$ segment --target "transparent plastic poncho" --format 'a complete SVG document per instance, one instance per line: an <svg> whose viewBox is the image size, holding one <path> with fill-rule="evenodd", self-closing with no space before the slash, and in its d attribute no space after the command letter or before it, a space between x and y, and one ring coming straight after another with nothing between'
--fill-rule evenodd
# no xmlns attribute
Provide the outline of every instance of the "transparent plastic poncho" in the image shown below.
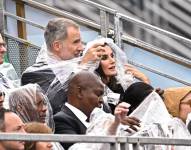
<svg viewBox="0 0 191 150"><path fill-rule="evenodd" d="M24 123L29 122L33 122L33 121L45 123L51 128L54 130L54 123L53 118L52 109L49 102L47 97L44 94L42 90L38 84L29 84L24 86L10 90L7 98L9 105L9 109L18 114L21 119L22 119ZM44 108L45 106L45 113L42 115L40 115L40 113L39 109L42 109L42 107Z"/></svg>
<svg viewBox="0 0 191 150"><path fill-rule="evenodd" d="M123 126L121 126L119 131L118 134L121 135L128 135L136 137L142 136L140 137L154 137L179 138L183 138L181 139L187 138L191 138L191 137L186 127L186 126L180 118L175 118L171 116L168 112L166 107L163 101L159 95L154 91L152 93L147 96L144 100L130 115L135 117L141 120L141 127L140 127L138 132L131 134L128 133L123 130L127 129ZM170 146L160 145L148 145L146 146L140 146L140 149L148 150L152 149L153 150L173 150L171 149L178 150L187 150L191 149L190 147L180 146L176 146L168 145Z"/></svg>
<svg viewBox="0 0 191 150"><path fill-rule="evenodd" d="M106 38L101 38L88 43L84 51L82 56L80 57L69 60L61 60L47 49L45 43L42 47L36 60L36 65L34 65L28 68L25 72L31 72L33 73L29 75L30 81L30 82L34 83L34 82L39 84L45 91L53 109L53 113L55 113L59 111L64 103L67 101L67 96L66 94L67 90L68 82L72 75L80 71L84 70L88 71L93 72L97 69L100 63L101 59L101 57L99 60L95 61L89 61L88 63L81 65L80 63L88 50L92 45L98 43L103 43L101 44L107 43L112 49L114 53L116 61L116 66L117 74L115 77L117 81L117 83L121 84L124 90L132 84L135 80L131 73L125 73L124 64L127 62L125 54L116 44L114 44L113 40ZM109 89L110 88L105 88L105 96L110 95L112 94L107 94L114 92ZM119 98L115 99L111 98L115 105L119 102ZM109 99L105 98L106 103ZM32 78L34 74L35 78ZM48 86L44 86L42 85L47 85ZM49 83L51 84L46 84Z"/></svg>
<svg viewBox="0 0 191 150"><path fill-rule="evenodd" d="M130 115L139 118L141 121L141 126L142 127L138 128L138 132L129 133L125 131L127 128L130 129L128 126L120 125L119 124L118 130L116 133L117 136L122 136L145 137L152 137L159 138L157 137L172 138L178 138L182 139L191 138L190 134L187 129L186 126L181 119L177 118L174 118L169 114L163 101L157 93L153 91L153 92L146 97L143 101ZM105 136L110 135L109 130L109 126L114 120L114 116L110 114L105 113L105 112L98 108L95 108L90 117L90 125L87 130L86 134L89 135ZM92 150L109 150L111 147L107 144L99 144L93 143L89 144L85 143L77 143L77 144L72 145L71 150L91 149ZM182 146L176 146L170 145L168 146L164 145L142 145L138 148L141 150L190 150L191 148L190 147ZM130 145L128 149L132 149L132 145Z"/></svg>

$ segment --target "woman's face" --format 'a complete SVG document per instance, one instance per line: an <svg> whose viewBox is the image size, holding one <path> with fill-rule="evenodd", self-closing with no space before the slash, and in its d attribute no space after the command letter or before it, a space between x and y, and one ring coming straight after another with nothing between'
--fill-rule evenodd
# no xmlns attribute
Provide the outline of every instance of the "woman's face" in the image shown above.
<svg viewBox="0 0 191 150"><path fill-rule="evenodd" d="M35 146L36 150L52 150L53 145L52 144L51 142L36 142L36 146L35 144L36 148Z"/></svg>
<svg viewBox="0 0 191 150"><path fill-rule="evenodd" d="M179 114L180 119L181 119L185 122L186 122L187 116L191 111L191 93L190 93L181 101L180 105L180 109Z"/></svg>
<svg viewBox="0 0 191 150"><path fill-rule="evenodd" d="M106 45L104 48L105 49L105 53L102 57L101 63L101 67L106 77L108 77L115 76L117 73L115 64L115 60L114 55L111 48L110 47Z"/></svg>

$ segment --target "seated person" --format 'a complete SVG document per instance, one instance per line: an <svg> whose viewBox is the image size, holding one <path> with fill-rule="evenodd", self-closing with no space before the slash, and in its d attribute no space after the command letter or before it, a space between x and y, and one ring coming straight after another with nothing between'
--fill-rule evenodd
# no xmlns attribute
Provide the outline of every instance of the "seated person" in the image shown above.
<svg viewBox="0 0 191 150"><path fill-rule="evenodd" d="M11 133L26 133L24 129L24 124L20 118L18 118L20 117L11 111L3 108L1 109L0 110L0 132ZM24 146L25 142L23 141L0 141L0 149L3 150L24 150Z"/></svg>
<svg viewBox="0 0 191 150"><path fill-rule="evenodd" d="M52 132L52 131L49 127L44 124L36 122L32 122L30 123L26 123L24 129L25 127L25 131L28 133L32 133L51 134ZM51 142L47 142L35 141L36 142L32 141L34 142L25 142L25 150L52 150L53 145L52 144Z"/></svg>
<svg viewBox="0 0 191 150"><path fill-rule="evenodd" d="M38 58L37 57L36 63L32 66L26 69L22 75L21 80L22 85L25 85L29 83L38 83L46 93L49 87L57 76L57 73L61 71L65 72L62 67L57 68L57 63L61 63L65 61L78 59L81 55L82 51L84 50L81 38L79 25L73 21L65 18L54 18L49 21L47 25L45 30L44 37L46 42L45 46L43 46ZM61 110L62 105L67 101L66 96L65 89L60 88L54 96L47 93L49 99L52 106L53 112L54 114ZM85 63L90 60L94 61L101 52L97 52L96 48L102 44L96 44L89 48L89 52L79 61L85 64ZM68 66L64 66L68 69L72 69ZM57 84L61 84L59 80Z"/></svg>
<svg viewBox="0 0 191 150"><path fill-rule="evenodd" d="M179 87L175 88L169 88L164 90L164 92L163 96L164 102L169 112L173 117L177 117L180 118L185 124L189 113L191 113L191 87Z"/></svg>
<svg viewBox="0 0 191 150"><path fill-rule="evenodd" d="M70 79L68 89L68 102L66 102L61 111L54 115L55 127L55 133L58 134L85 134L86 130L89 126L89 121L90 115L94 109L95 108L101 108L103 103L103 101L102 97L104 92L104 88L103 84L99 78L98 76L97 76L93 73L85 71L83 71L76 74ZM63 147L67 150L72 144L70 143L62 143ZM132 119L134 124L139 124L137 120L133 120L133 117Z"/></svg>
<svg viewBox="0 0 191 150"><path fill-rule="evenodd" d="M116 106L114 113L114 117L112 114L106 113L101 109L97 108L94 109L91 114L90 119L90 124L88 128L87 127L86 135L97 136L101 136L116 135L117 133L118 128L120 124L127 116L127 114L129 110L129 106L131 106L127 103L123 102ZM100 144L96 143L77 143L73 145L68 149L71 150L107 150L111 149L109 144L103 143Z"/></svg>
<svg viewBox="0 0 191 150"><path fill-rule="evenodd" d="M4 62L4 56L7 50L6 48L6 44L3 39L2 36L1 31L0 34L0 55L1 53L0 58L0 84L4 89L4 92L6 92L5 90L8 89L14 88L15 87L21 84L17 82L17 83L12 80L18 80L18 77L15 71L15 70L12 65L8 63L4 63L3 60Z"/></svg>
<svg viewBox="0 0 191 150"><path fill-rule="evenodd" d="M23 121L24 123L36 121L37 122L45 123L54 130L54 123L53 119L52 110L48 100L46 96L44 95L42 90L38 84L27 84L29 85L22 86L18 88L11 90L8 96L9 108L14 112L19 115L19 116Z"/></svg>
<svg viewBox="0 0 191 150"><path fill-rule="evenodd" d="M99 61L93 62L95 71L101 78L102 82L106 85L105 95L108 96L108 94L112 92L117 93L120 95L120 99L122 100L124 96L125 91L132 83L136 82L135 78L148 84L150 83L148 77L134 67L129 64L128 63L123 61L125 59L126 62L126 58L125 54L111 39L107 38L102 38L89 43L88 42L86 49L89 47L93 44L101 42L106 44L101 48L105 51L104 52ZM118 102L113 102L114 105L118 104L116 103ZM85 49L85 54L86 52L86 50ZM91 70L93 70L92 67ZM114 108L111 109L114 110Z"/></svg>
<svg viewBox="0 0 191 150"><path fill-rule="evenodd" d="M191 112L190 105L190 95L191 87L182 87L180 88L171 88L164 90L163 97L163 101L161 98L155 91L152 91L152 88L144 88L144 90L131 90L125 94L125 97L133 102L137 101L136 103L132 103L129 101L131 105L129 112L130 111L132 106L133 112L129 115L136 117L141 120L141 126L138 132L134 132L131 136L135 136L159 137L182 138L190 138L190 134L187 129L185 124L189 113ZM157 148L166 150L167 146L162 145L148 145L143 148L150 149L155 149ZM122 126L120 131L120 135L129 135L129 133L123 131L126 129ZM178 146L178 149L184 150L188 147L182 146ZM171 149L176 149L176 146L169 146L167 147ZM145 98L139 101L137 100L138 96L139 97ZM132 84L128 89L136 89L130 87L135 86ZM138 83L134 83L135 85L140 86ZM146 97L143 95L147 95ZM135 88L138 89L140 88Z"/></svg>

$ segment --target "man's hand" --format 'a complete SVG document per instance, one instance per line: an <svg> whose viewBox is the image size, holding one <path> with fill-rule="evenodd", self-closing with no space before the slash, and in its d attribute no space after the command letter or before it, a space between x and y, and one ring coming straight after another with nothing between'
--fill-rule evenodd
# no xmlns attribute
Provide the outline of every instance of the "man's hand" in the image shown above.
<svg viewBox="0 0 191 150"><path fill-rule="evenodd" d="M124 68L125 66L125 69L126 72L131 72L134 77L148 84L150 84L150 81L148 77L140 71L133 66L129 64L125 64Z"/></svg>
<svg viewBox="0 0 191 150"><path fill-rule="evenodd" d="M118 104L115 109L114 113L115 117L115 121L118 122L122 122L125 118L126 117L129 110L130 104L126 103L127 102L123 102L119 104Z"/></svg>
<svg viewBox="0 0 191 150"><path fill-rule="evenodd" d="M88 49L86 53L82 59L81 64L85 64L89 62L89 61L93 61L100 60L102 55L104 54L105 50L103 46L104 46L104 43L97 43L95 44L91 47Z"/></svg>
<svg viewBox="0 0 191 150"><path fill-rule="evenodd" d="M124 125L128 125L132 130L137 131L138 131L136 127L136 126L139 127L140 127L140 120L135 117L131 117L127 116L120 122ZM130 133L131 133L131 130L127 129L126 131Z"/></svg>
<svg viewBox="0 0 191 150"><path fill-rule="evenodd" d="M137 131L136 125L138 127L140 127L140 120L135 117L131 117L127 116L127 114L129 110L130 105L128 103L124 102L123 102L119 104L118 104L115 109L114 113L115 117L115 123L120 123L124 125L128 125L132 130ZM130 133L131 133L131 130L127 129L126 131Z"/></svg>
<svg viewBox="0 0 191 150"><path fill-rule="evenodd" d="M115 118L113 123L111 123L108 129L108 133L111 135L115 135L117 130L118 126L123 119L124 119L127 114L129 110L128 107L129 109L130 105L128 103L124 102L121 103L116 106L114 113L115 117Z"/></svg>

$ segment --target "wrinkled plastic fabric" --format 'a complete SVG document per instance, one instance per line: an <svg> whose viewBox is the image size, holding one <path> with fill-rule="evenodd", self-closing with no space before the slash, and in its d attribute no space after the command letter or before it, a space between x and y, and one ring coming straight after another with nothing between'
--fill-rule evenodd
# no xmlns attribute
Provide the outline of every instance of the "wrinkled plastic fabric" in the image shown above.
<svg viewBox="0 0 191 150"><path fill-rule="evenodd" d="M175 118L171 117L166 108L162 100L159 95L155 92L153 92L148 96L146 97L144 101L140 104L134 112L132 112L131 116L135 116L141 120L142 122L138 132L134 132L132 135L124 130L128 128L127 126L126 128L122 125L119 126L116 135L121 136L145 137L153 137L157 138L161 137L170 138L191 138L191 137L187 129L185 124L179 118ZM98 108L95 108L90 117L90 125L87 130L87 135L95 135L106 136L111 134L108 132L109 126L114 119L114 115L108 114L104 112ZM146 145L142 146L138 146L140 150L190 150L191 148L187 146L176 146L168 145L170 146L162 145ZM109 145L105 144L100 144L92 143L94 144L81 143L77 143L72 146L70 150L80 150L84 149L99 150L108 150L110 149ZM130 145L129 149L132 149L131 145Z"/></svg>
<svg viewBox="0 0 191 150"><path fill-rule="evenodd" d="M130 136L138 137L140 136L143 137L154 137L179 138L191 138L191 137L183 121L178 118L173 118L168 112L161 98L157 93L153 91L150 95L148 95L142 103L138 106L136 110L129 115L132 116L136 117L142 121L141 123L141 127L138 132L137 132ZM182 146L178 146L152 145L149 145L145 146L141 146L140 149L149 150L190 150L191 148L189 147ZM126 132L124 132L124 126L122 126L119 131L119 135L130 135Z"/></svg>
<svg viewBox="0 0 191 150"><path fill-rule="evenodd" d="M114 122L114 116L112 114L106 113L101 109L99 108L95 108L91 114L90 119L90 125L87 129L86 131L86 135L97 136L106 136L111 135L109 131L109 128L111 123ZM68 149L70 150L104 150L110 150L110 145L105 143L77 143L75 144Z"/></svg>
<svg viewBox="0 0 191 150"><path fill-rule="evenodd" d="M134 84L135 80L133 76L130 72L125 72L124 65L127 64L127 60L126 55L113 41L112 39L108 38L99 38L101 39L97 39L88 43L83 54L83 56L87 52L89 48L95 44L102 44L106 43L112 50L114 54L116 62L116 67L117 75L114 77L116 78L118 83L122 85L124 92L133 82ZM93 71L99 67L100 60L96 61L98 62L90 62L90 64L92 64L91 70L93 70Z"/></svg>
<svg viewBox="0 0 191 150"><path fill-rule="evenodd" d="M87 44L82 57L76 58L70 60L64 61L57 61L57 63L53 62L53 57L49 53L43 56L39 56L38 62L39 61L47 60L47 63L50 63L50 60L52 60L53 64L49 64L49 65L44 67L46 67L51 68L54 73L56 76L55 78L50 85L46 93L52 105L54 105L53 103L55 95L62 89L63 89L65 93L67 91L68 81L73 76L71 75L83 70L93 72L97 69L101 60L99 60L92 62L92 61L87 63L83 65L79 65L83 57L91 46L96 43L107 43L112 49L115 55L116 60L116 64L117 76L116 75L117 82L121 84L124 89L125 89L133 83L135 82L135 80L131 73L125 73L124 66L126 62L126 57L123 51L115 44L114 44L112 40L107 38L103 38L91 42ZM106 87L105 90L105 94L107 97L108 93L112 93L113 92ZM118 101L114 100L113 104L117 104L119 99L116 100ZM41 55L45 54L42 51ZM46 58L47 56L47 59L43 59Z"/></svg>
<svg viewBox="0 0 191 150"><path fill-rule="evenodd" d="M24 123L28 122L32 122L34 121L38 122L42 122L40 118L39 112L37 110L37 106L38 102L42 100L42 103L47 107L45 119L45 123L51 128L54 130L54 123L53 118L52 109L49 102L47 98L44 94L42 90L38 84L29 84L24 86L10 90L8 95L7 100L9 104L9 109L18 114L21 119L22 119Z"/></svg>
<svg viewBox="0 0 191 150"><path fill-rule="evenodd" d="M9 89L12 89L20 86L20 80L13 66L11 65L13 64L8 63L4 63L0 65L0 91L5 93L6 96ZM2 104L6 107L7 107L7 104L6 103Z"/></svg>
<svg viewBox="0 0 191 150"><path fill-rule="evenodd" d="M126 54L114 43L112 39L106 38L102 38L95 40L88 43L83 53L82 57L76 58L70 60L64 61L59 60L57 57L46 49L46 45L44 44L41 49L37 58L36 62L43 62L49 65L48 69L50 67L57 76L58 79L62 82L63 82L62 78L63 76L68 76L68 73L70 73L77 68L73 68L75 63L78 64L79 64L83 57L87 52L89 48L95 44L102 43L102 44L106 43L110 46L113 51L114 55L115 53L116 65L117 74L116 78L119 84L120 83L124 89L125 91L134 81L135 83L135 80L132 74L128 72L129 73L125 73L124 64L128 63L127 62ZM87 70L93 72L97 69L101 60L100 58L100 60L92 62L93 61L89 62L85 65L78 67L84 70ZM68 63L67 64L67 68L70 68L63 71L61 70L64 69L61 64L64 62ZM56 65L59 63L60 67ZM69 64L71 61L71 67L70 64ZM65 75L64 74L65 72L67 74ZM57 75L57 72L58 73L60 74ZM65 64L62 65L65 66ZM62 71L63 74L61 74Z"/></svg>
<svg viewBox="0 0 191 150"><path fill-rule="evenodd" d="M42 47L36 60L36 64L31 67L30 67L24 72L31 72L31 74L27 77L31 78L26 80L28 80L32 83L36 83L40 85L46 93L47 96L50 102L54 112L55 113L60 110L62 106L67 100L66 95L68 84L69 79L71 78L73 74L75 74L80 71L84 70L88 71L93 72L97 69L101 60L101 59L95 62L87 62L89 63L83 65L79 65L83 57L87 51L93 44L98 43L107 43L112 49L115 55L116 59L116 63L117 77L116 75L117 82L121 84L124 89L125 89L129 86L134 82L134 78L131 73L125 73L124 66L123 66L126 62L126 57L123 51L116 45L115 45L111 39L103 38L91 42L87 44L86 48L84 51L83 55L80 57L69 60L63 61L61 60L52 53L48 51L45 44ZM110 90L106 90L108 89L106 86L105 94L107 98L107 95L108 91L113 92ZM117 104L119 99L113 102ZM35 78L32 78L34 74ZM107 103L107 99L106 97L106 101Z"/></svg>
<svg viewBox="0 0 191 150"><path fill-rule="evenodd" d="M62 84L66 82L67 77L73 72L75 72L75 73L81 70L86 70L92 72L94 72L99 66L101 59L93 62L91 61L86 64L82 65L79 65L83 57L87 52L89 48L95 44L100 43L107 43L112 49L115 55L116 63L116 67L117 73L116 78L119 84L120 83L121 84L124 90L126 90L131 84L135 82L135 80L132 74L130 73L125 73L124 64L127 62L126 59L125 53L110 39L108 38L100 38L102 39L95 40L91 42L88 43L85 49L82 57L77 58L65 61L57 61L57 63L55 63L54 57L49 57L53 55L49 55L42 52L41 55L38 56L38 61L42 60L47 60L47 61L49 64L49 68L51 68L56 76L57 79L55 80L59 80ZM51 65L50 62L54 62L51 64L55 64L56 65ZM57 81L53 81L54 83ZM47 59L44 58L48 57L47 58Z"/></svg>

